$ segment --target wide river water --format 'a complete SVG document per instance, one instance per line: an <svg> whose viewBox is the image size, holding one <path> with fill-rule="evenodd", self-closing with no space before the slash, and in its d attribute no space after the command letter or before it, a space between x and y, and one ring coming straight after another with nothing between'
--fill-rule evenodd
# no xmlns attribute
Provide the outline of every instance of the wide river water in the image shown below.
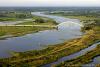
<svg viewBox="0 0 100 67"><path fill-rule="evenodd" d="M62 43L67 40L80 37L82 34L82 32L80 32L81 24L80 26L80 21L77 19L71 19L58 16L48 15L45 14L41 12L42 13L38 12L34 12L31 14L39 16L46 17L53 19L58 23L59 23L58 26L58 30L54 29L52 30L48 30L40 31L36 33L33 33L18 37L13 37L0 40L0 58L4 58L12 56L11 55L12 50L13 51L20 52L36 49L40 49L49 46L47 45L52 45L60 43Z"/></svg>
<svg viewBox="0 0 100 67"><path fill-rule="evenodd" d="M81 30L81 26L83 25L81 25L79 20L77 19L71 19L58 16L48 15L44 14L46 13L40 12L34 12L31 14L38 16L46 17L50 18L54 20L58 23L60 23L56 26L58 26L58 29L48 30L40 31L36 33L33 33L18 37L13 37L0 40L0 58L12 57L11 56L11 52L14 51L18 52L22 52L35 49L41 49L47 47L48 45L52 45L60 43L62 43L67 40L75 38L77 38L81 37L82 33L80 30ZM66 61L74 58L80 56L84 55L87 51L91 51L92 50L99 44L100 44L100 42L98 43L96 43L91 46L80 51L75 53L68 56L63 57L54 62L53 62L42 66L45 67L51 67L52 64L58 64L64 61ZM100 63L100 56L96 57L95 57L91 63L90 63L82 66L85 67L87 66L91 67L91 64L94 67L96 66L93 64L96 64ZM17 24L17 22L14 22L14 24Z"/></svg>

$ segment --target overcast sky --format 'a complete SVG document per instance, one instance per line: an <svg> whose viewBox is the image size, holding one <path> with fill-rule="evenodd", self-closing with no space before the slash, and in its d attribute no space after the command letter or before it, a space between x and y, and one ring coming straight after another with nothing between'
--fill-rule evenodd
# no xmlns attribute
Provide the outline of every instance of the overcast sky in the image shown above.
<svg viewBox="0 0 100 67"><path fill-rule="evenodd" d="M0 0L0 6L100 6L100 0Z"/></svg>

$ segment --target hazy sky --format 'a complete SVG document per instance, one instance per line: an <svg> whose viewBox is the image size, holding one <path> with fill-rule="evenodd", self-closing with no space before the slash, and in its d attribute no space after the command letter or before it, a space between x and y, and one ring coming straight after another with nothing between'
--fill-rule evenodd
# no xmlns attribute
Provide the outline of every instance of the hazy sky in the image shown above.
<svg viewBox="0 0 100 67"><path fill-rule="evenodd" d="M100 0L0 0L0 6L100 6Z"/></svg>

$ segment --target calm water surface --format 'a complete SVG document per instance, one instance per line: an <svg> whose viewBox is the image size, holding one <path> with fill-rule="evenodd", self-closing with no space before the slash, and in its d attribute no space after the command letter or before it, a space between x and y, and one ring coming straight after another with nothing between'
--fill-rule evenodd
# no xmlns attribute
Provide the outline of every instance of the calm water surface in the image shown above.
<svg viewBox="0 0 100 67"><path fill-rule="evenodd" d="M17 37L8 38L4 40L0 40L0 58L4 58L9 57L11 56L10 52L15 51L20 52L36 49L40 49L47 46L47 45L51 45L61 43L67 40L80 37L82 34L82 32L80 32L80 21L76 19L70 19L62 17L50 15L46 15L42 13L38 12L33 12L35 13L31 13L34 15L46 17L54 19L58 24L59 22L58 29L59 30L53 29L55 30L49 30L41 31L36 33L28 34L23 36Z"/></svg>
<svg viewBox="0 0 100 67"><path fill-rule="evenodd" d="M51 67L52 65L56 65L61 63L61 62L70 60L75 58L86 54L87 52L92 50L95 49L98 44L100 44L100 42L99 42L97 43L96 43L91 46L89 46L89 47L82 50L78 52L72 54L68 56L63 57L54 62L41 66L44 67ZM88 67L90 64L90 67L94 65L95 64L100 63L100 58L99 56L99 60L97 60L98 57L94 59L92 63L88 64L87 63ZM86 67L86 65L83 65L83 67Z"/></svg>

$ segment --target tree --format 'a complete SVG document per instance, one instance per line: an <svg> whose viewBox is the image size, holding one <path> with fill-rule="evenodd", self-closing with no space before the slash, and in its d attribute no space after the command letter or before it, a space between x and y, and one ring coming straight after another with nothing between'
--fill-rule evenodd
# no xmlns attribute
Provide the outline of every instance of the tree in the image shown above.
<svg viewBox="0 0 100 67"><path fill-rule="evenodd" d="M45 21L43 19L39 18L35 20L37 23L44 23Z"/></svg>

